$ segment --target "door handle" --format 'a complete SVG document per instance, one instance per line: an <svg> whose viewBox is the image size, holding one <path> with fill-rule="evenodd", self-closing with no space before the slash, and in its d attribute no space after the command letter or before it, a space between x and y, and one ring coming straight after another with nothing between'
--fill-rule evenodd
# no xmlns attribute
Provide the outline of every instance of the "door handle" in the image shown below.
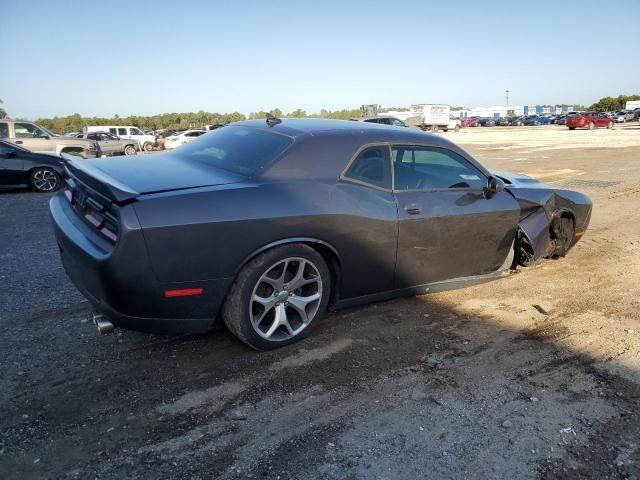
<svg viewBox="0 0 640 480"><path fill-rule="evenodd" d="M23 141L19 140L18 140L14 143L19 144L23 144Z"/></svg>
<svg viewBox="0 0 640 480"><path fill-rule="evenodd" d="M413 215L421 213L422 209L421 207L415 204L409 204L404 207L405 213Z"/></svg>

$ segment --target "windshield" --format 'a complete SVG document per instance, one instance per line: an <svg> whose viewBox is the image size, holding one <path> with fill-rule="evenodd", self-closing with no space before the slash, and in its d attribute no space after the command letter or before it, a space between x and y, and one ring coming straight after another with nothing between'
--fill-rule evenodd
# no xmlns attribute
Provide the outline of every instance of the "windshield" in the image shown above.
<svg viewBox="0 0 640 480"><path fill-rule="evenodd" d="M292 138L278 133L242 126L229 126L214 131L182 146L179 151L181 157L186 160L202 163L248 177L252 176L264 168L283 153L293 142Z"/></svg>

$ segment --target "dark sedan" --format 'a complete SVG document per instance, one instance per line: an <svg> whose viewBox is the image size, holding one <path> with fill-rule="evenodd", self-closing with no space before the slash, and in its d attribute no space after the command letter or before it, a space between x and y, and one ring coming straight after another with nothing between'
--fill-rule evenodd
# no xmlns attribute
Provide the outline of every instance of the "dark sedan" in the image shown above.
<svg viewBox="0 0 640 480"><path fill-rule="evenodd" d="M64 171L63 160L59 157L31 152L14 144L0 140L0 185L27 185L32 189L39 192L52 192L59 188Z"/></svg>
<svg viewBox="0 0 640 480"><path fill-rule="evenodd" d="M51 199L50 208L63 263L70 278L95 307L94 321L103 332L115 326L153 332L202 332L210 330L219 316L239 339L256 349L272 349L306 337L328 308L339 308L406 295L420 294L496 279L518 265L531 265L546 257L563 256L585 232L591 215L591 202L584 194L552 187L525 176L491 172L455 144L439 136L415 130L358 122L314 119L274 119L239 122L203 136L171 153L125 158L67 161L66 189Z"/></svg>
<svg viewBox="0 0 640 480"><path fill-rule="evenodd" d="M479 122L481 127L492 127L496 125L496 121L492 118L481 118Z"/></svg>

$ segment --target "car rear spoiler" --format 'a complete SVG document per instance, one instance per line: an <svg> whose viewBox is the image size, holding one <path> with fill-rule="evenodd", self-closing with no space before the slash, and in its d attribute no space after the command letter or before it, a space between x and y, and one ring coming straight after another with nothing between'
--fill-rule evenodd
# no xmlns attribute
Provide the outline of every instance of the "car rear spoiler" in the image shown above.
<svg viewBox="0 0 640 480"><path fill-rule="evenodd" d="M61 156L64 160L66 170L68 174L111 200L119 203L128 201L138 197L140 193L123 184L105 173L91 164L90 162L75 156L62 153Z"/></svg>

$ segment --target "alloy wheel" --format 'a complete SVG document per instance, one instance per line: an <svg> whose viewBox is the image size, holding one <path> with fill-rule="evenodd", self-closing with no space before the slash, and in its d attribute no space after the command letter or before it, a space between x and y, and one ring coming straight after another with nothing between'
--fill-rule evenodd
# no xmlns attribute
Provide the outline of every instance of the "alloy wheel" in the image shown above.
<svg viewBox="0 0 640 480"><path fill-rule="evenodd" d="M32 181L33 187L37 190L41 192L48 192L53 191L57 189L59 185L59 178L57 174L51 170L47 169L37 169L32 175Z"/></svg>
<svg viewBox="0 0 640 480"><path fill-rule="evenodd" d="M300 334L313 320L317 314L322 300L322 279L318 269L311 261L300 257L292 257L280 261L273 265L260 277L253 290L250 301L250 308L251 324L255 332L264 339L275 341L285 341Z"/></svg>

